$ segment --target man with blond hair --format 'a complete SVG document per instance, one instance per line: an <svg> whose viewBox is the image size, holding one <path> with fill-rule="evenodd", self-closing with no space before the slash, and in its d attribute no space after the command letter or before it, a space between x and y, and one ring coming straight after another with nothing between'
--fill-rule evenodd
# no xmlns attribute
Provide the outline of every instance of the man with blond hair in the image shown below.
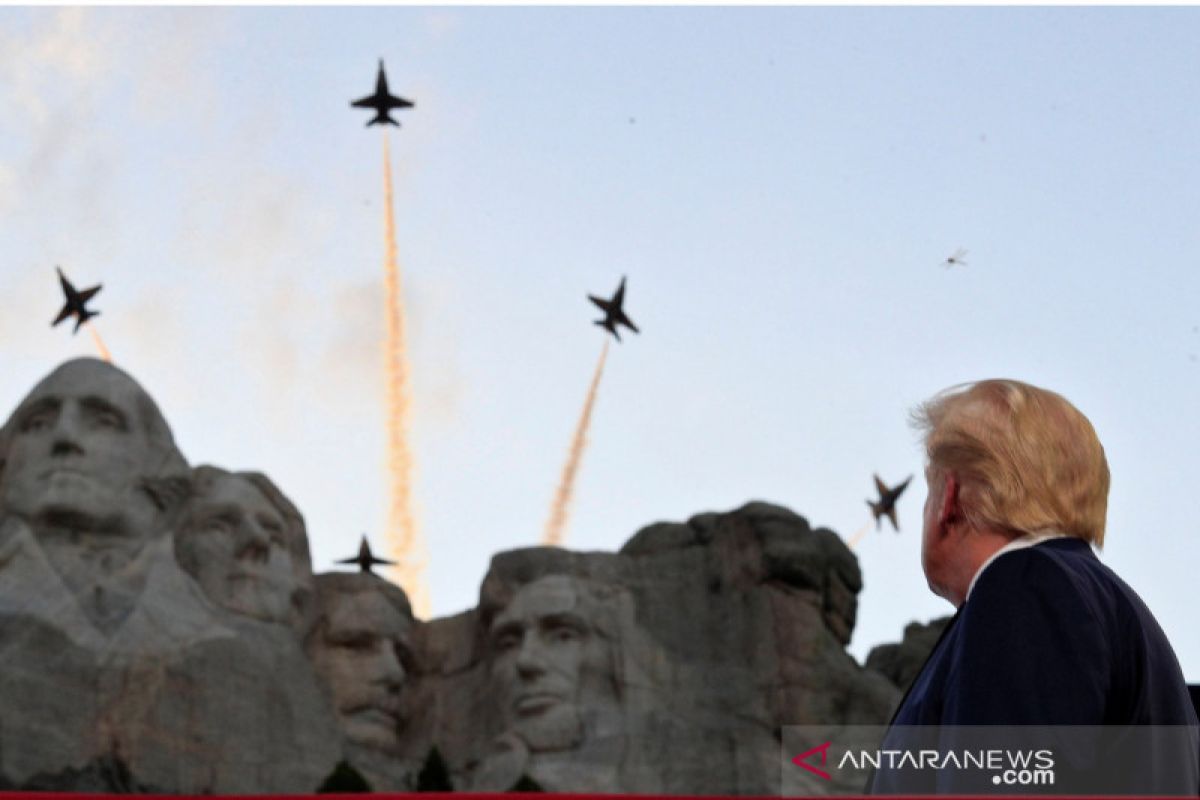
<svg viewBox="0 0 1200 800"><path fill-rule="evenodd" d="M1013 380L987 380L949 389L918 407L911 416L923 435L928 463L921 557L929 588L959 609L895 713L884 747L917 741L904 730L939 730L921 742L965 742L955 726L1093 726L1093 738L1056 734L1060 771L1068 760L1081 778L1104 757L1099 731L1138 726L1183 726L1177 742L1147 748L1162 782L1149 787L1158 793L1193 792L1200 784L1197 768L1196 718L1176 656L1160 626L1137 594L1094 555L1104 542L1110 476L1104 450L1089 420L1060 394ZM960 791L970 785L947 769L905 775L893 770L877 772L871 787L874 792ZM991 791L1014 791L1009 785Z"/></svg>

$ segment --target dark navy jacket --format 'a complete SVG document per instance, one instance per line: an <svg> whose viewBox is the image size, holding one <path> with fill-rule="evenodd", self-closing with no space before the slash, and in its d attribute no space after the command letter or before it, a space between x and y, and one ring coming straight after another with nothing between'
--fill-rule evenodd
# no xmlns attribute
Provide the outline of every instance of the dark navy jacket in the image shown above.
<svg viewBox="0 0 1200 800"><path fill-rule="evenodd" d="M1059 538L1002 554L981 572L970 595L947 628L895 714L892 726L1066 726L1145 726L1198 725L1178 661L1160 626L1134 591L1096 557L1088 543L1076 538ZM938 791L942 785L897 785L894 775L882 772L874 776L871 789L876 792ZM884 741L897 745L897 729L893 727ZM1199 774L1190 785L1200 791ZM1191 748L1200 759L1200 744Z"/></svg>

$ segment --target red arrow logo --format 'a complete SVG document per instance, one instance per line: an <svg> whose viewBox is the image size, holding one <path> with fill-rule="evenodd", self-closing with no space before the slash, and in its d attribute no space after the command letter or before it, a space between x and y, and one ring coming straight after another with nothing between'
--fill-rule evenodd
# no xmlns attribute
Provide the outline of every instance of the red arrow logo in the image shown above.
<svg viewBox="0 0 1200 800"><path fill-rule="evenodd" d="M830 774L811 765L804 762L807 758L818 752L820 753L820 764L825 765L827 761L828 750L832 742L827 742L810 749L798 755L792 759L792 763L809 771L827 780L831 780Z"/></svg>

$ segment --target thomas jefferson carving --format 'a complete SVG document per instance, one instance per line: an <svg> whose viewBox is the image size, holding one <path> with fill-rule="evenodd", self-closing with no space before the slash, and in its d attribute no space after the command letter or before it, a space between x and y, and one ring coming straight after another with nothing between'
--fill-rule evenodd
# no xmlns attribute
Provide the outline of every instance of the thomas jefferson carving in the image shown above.
<svg viewBox="0 0 1200 800"><path fill-rule="evenodd" d="M267 477L258 473L233 473L211 466L199 466L192 474L192 493L184 519L176 535L175 552L181 566L194 577L211 601L231 612L269 623L301 624L305 606L312 593L311 563L303 519L297 510Z"/></svg>

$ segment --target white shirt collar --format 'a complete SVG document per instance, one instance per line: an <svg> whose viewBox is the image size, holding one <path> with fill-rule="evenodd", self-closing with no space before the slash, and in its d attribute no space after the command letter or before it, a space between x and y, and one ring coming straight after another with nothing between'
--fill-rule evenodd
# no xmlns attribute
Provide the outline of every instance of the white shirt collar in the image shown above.
<svg viewBox="0 0 1200 800"><path fill-rule="evenodd" d="M980 576L987 567L1000 556L1008 552L1034 546L1048 540L1067 537L1067 535L1051 529L1047 529L1031 533L1027 533L1009 542L994 553L982 564L973 577L968 587L964 602L968 600L973 589Z"/></svg>

